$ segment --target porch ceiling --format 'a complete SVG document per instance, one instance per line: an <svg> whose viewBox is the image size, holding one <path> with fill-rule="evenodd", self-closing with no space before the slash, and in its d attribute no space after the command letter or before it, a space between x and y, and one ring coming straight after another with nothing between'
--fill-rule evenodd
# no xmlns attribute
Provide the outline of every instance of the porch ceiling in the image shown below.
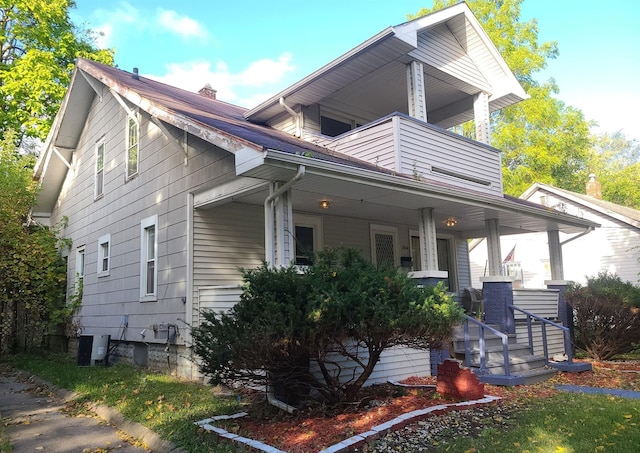
<svg viewBox="0 0 640 453"><path fill-rule="evenodd" d="M378 223L402 224L418 226L420 208L433 208L439 232L453 233L462 238L485 237L485 220L498 218L502 235L557 230L567 233L577 233L598 225L592 222L525 202L460 190L452 187L432 184L403 177L363 170L354 173L346 168L342 171L333 164L321 163L299 156L286 156L270 151L271 158L280 157L279 161L260 166L244 174L251 177L270 180L287 181L294 176L299 164L305 165L306 175L293 186L292 197L294 211L367 220ZM232 197L234 201L262 206L267 195L266 188ZM447 227L444 221L453 216L458 221L454 227ZM321 208L320 200L328 200L330 204L328 209Z"/></svg>

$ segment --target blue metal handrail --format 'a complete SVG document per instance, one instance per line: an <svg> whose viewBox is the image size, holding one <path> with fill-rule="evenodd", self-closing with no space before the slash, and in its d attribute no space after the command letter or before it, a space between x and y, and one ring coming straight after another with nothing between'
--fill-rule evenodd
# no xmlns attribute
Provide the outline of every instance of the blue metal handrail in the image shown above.
<svg viewBox="0 0 640 453"><path fill-rule="evenodd" d="M486 366L485 329L498 336L502 339L503 355L505 375L510 376L509 352L508 347L508 335L495 329L468 315L464 315L465 319L464 324L465 360L467 367L471 367L471 353L469 331L469 322L472 322L479 327L479 340L480 370L475 374L482 375L486 375L491 373Z"/></svg>
<svg viewBox="0 0 640 453"><path fill-rule="evenodd" d="M550 363L548 350L546 330L547 325L561 329L563 333L565 352L568 358L568 363L573 364L572 348L569 328L516 306L510 304L509 307L515 315L515 310L526 315L528 334L529 346L532 356L534 353L533 345L532 322L532 318L541 322L543 346L543 350L546 362L548 365Z"/></svg>

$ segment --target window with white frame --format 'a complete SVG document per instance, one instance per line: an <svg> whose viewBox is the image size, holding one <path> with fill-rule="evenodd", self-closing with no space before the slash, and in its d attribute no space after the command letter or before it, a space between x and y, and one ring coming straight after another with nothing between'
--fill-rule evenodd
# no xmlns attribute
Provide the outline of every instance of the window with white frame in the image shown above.
<svg viewBox="0 0 640 453"><path fill-rule="evenodd" d="M109 233L108 235L101 236L98 241L98 250L97 271L98 277L107 276L109 275L110 267L111 238Z"/></svg>
<svg viewBox="0 0 640 453"><path fill-rule="evenodd" d="M153 301L157 300L157 227L158 217L155 215L145 219L141 223L141 258L140 281L140 297L141 301Z"/></svg>
<svg viewBox="0 0 640 453"><path fill-rule="evenodd" d="M76 249L76 268L75 270L77 283L81 283L83 280L85 272L85 246L83 245Z"/></svg>
<svg viewBox="0 0 640 453"><path fill-rule="evenodd" d="M127 178L131 178L138 173L139 157L139 130L137 118L135 119L127 114L127 141L126 172Z"/></svg>
<svg viewBox="0 0 640 453"><path fill-rule="evenodd" d="M367 122L359 118L354 118L343 113L330 110L322 107L320 115L320 130L321 134L333 137L343 134L366 123Z"/></svg>
<svg viewBox="0 0 640 453"><path fill-rule="evenodd" d="M299 214L294 214L295 234L294 240L295 244L295 264L298 266L307 266L313 264L313 260L316 253L322 250L322 218L318 216Z"/></svg>
<svg viewBox="0 0 640 453"><path fill-rule="evenodd" d="M102 196L104 192L104 171L105 149L105 143L103 138L96 144L96 156L95 179L95 197L96 199Z"/></svg>
<svg viewBox="0 0 640 453"><path fill-rule="evenodd" d="M384 265L399 266L398 239L398 232L397 227L380 225L370 225L372 263L378 265Z"/></svg>

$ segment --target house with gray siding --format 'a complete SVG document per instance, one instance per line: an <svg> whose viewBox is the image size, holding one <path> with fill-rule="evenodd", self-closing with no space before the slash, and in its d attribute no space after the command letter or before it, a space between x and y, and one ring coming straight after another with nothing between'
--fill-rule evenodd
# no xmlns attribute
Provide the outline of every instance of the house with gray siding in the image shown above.
<svg viewBox="0 0 640 453"><path fill-rule="evenodd" d="M357 248L374 263L393 263L424 284L442 281L457 295L472 284L467 239L486 236L490 258L485 285L499 285L492 299L504 304L511 298L509 278L501 274L500 236L526 232L543 232L550 238L551 274L561 276L558 235L576 233L597 226L594 222L503 195L499 150L490 146L490 113L528 97L466 4L462 3L384 30L289 87L250 110L218 100L210 86L194 94L126 71L79 58L67 93L34 172L43 189L31 216L42 224L56 225L65 220L62 234L73 242L62 251L68 262L68 294L83 285L82 305L74 319L81 336L110 336L115 355L142 365L153 365L190 378L198 375L190 356L189 326L199 326L203 309L226 310L239 300L242 268L253 268L265 261L274 266L308 263L310 252L340 246ZM377 381L429 373L430 357L425 351L402 349L390 351L378 368ZM468 120L476 120L476 140L458 135L450 129Z"/></svg>

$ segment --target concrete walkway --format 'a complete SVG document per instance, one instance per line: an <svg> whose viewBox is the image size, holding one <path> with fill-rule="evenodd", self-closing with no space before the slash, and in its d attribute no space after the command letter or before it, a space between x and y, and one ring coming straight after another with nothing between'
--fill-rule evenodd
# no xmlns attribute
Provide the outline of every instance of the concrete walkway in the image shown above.
<svg viewBox="0 0 640 453"><path fill-rule="evenodd" d="M171 445L163 441L154 433L138 424L128 422L111 409L104 407L94 408L97 415L72 416L63 412L66 403L75 397L71 392L49 388L43 381L6 367L0 367L0 418L10 439L13 453L41 452L50 453L95 453L113 451L124 453L165 452L174 450ZM127 437L141 441L147 448L137 447L128 442Z"/></svg>

